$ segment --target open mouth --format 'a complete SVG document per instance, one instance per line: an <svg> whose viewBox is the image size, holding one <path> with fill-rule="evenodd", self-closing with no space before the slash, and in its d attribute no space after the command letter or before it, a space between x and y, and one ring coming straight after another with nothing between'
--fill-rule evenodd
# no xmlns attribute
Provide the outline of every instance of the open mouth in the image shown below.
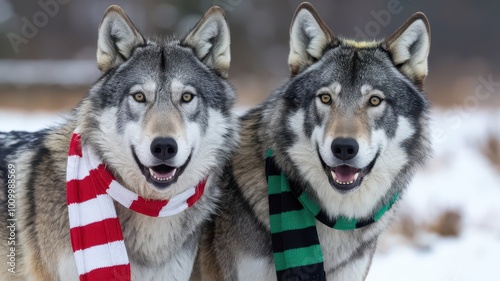
<svg viewBox="0 0 500 281"><path fill-rule="evenodd" d="M334 181L336 183L340 185L351 185L355 183L359 178L360 172L363 170L345 165L342 165L331 168L331 174Z"/></svg>
<svg viewBox="0 0 500 281"><path fill-rule="evenodd" d="M160 182L166 182L170 181L176 176L178 169L179 168L172 167L167 165L161 164L161 165L150 167L148 171L150 175L155 181Z"/></svg>
<svg viewBox="0 0 500 281"><path fill-rule="evenodd" d="M147 181L152 184L156 187L161 189L166 188L170 185L176 182L178 178L183 172L189 163L191 158L191 154L183 165L179 167L175 167L164 164L148 167L144 166L140 161L137 156L134 149L132 148L134 158L142 173L146 178Z"/></svg>
<svg viewBox="0 0 500 281"><path fill-rule="evenodd" d="M331 167L326 164L320 156L320 158L330 183L332 187L340 191L350 191L360 186L365 176L369 174L375 164L378 157L378 152L373 160L364 168L358 168L343 164L337 166Z"/></svg>

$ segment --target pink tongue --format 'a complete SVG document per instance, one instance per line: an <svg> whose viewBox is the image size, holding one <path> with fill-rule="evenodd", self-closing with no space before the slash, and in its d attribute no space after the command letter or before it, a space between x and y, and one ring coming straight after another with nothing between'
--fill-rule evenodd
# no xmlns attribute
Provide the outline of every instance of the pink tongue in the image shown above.
<svg viewBox="0 0 500 281"><path fill-rule="evenodd" d="M355 168L346 165L342 165L342 166L335 167L334 170L335 173L338 181L345 182L349 182L354 180L354 177L355 175L359 170Z"/></svg>
<svg viewBox="0 0 500 281"><path fill-rule="evenodd" d="M166 173L160 173L153 170L152 171L155 177L160 178L168 178L170 177L175 173L176 169L172 169L172 170Z"/></svg>

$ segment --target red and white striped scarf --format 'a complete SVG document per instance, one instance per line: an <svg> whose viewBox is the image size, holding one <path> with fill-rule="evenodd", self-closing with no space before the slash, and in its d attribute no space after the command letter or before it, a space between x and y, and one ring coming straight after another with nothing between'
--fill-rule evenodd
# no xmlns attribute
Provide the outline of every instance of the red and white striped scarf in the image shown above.
<svg viewBox="0 0 500 281"><path fill-rule="evenodd" d="M143 198L119 184L90 147L81 145L80 136L76 130L71 139L68 156L66 180L67 184L67 201L69 217L71 241L78 272L81 281L108 280L130 280L130 266L120 223L115 210L113 199L122 205L136 212L153 217L163 217L175 215L191 206L202 196L207 178L203 179L198 185L183 192L168 200L151 200Z"/></svg>

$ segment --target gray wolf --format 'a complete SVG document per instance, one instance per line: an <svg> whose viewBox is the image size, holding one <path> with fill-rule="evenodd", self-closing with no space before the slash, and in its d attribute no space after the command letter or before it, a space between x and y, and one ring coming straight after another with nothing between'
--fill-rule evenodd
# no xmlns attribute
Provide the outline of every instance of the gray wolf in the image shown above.
<svg viewBox="0 0 500 281"><path fill-rule="evenodd" d="M188 280L197 250L202 224L215 209L215 203L220 193L215 181L237 143L237 118L231 111L235 98L234 90L226 80L230 61L230 40L229 29L222 10L217 7L211 7L188 35L182 39L150 40L143 37L120 7L111 5L105 13L98 32L97 64L102 75L90 89L88 94L60 125L36 132L20 132L0 133L0 182L4 190L0 196L1 220L0 240L10 242L2 244L0 280L79 280L78 273L70 239L70 229L66 199L66 170L70 140L75 129L79 128L82 146L91 147L117 181L128 190L147 200L166 200L174 197L208 177L203 196L190 208L174 216L162 218L150 217L132 211L115 203L116 214L120 221L133 280Z"/></svg>
<svg viewBox="0 0 500 281"><path fill-rule="evenodd" d="M430 33L428 21L422 13L415 14L386 40L373 42L358 42L337 37L333 34L310 4L304 2L297 9L290 28L290 51L288 60L291 75L288 81L264 102L241 117L240 146L226 170L225 185L227 192L222 202L220 211L204 232L197 263L203 280L362 280L366 278L376 246L378 236L387 228L395 212L395 207L417 167L424 163L430 153L428 118L429 104L423 91L423 83L428 71L427 62L430 44ZM317 209L311 225L307 229L298 227L295 220L282 219L279 232L272 228L278 207L281 218L310 210L300 199L304 195ZM278 169L287 180L291 190L276 200L270 189L273 169ZM312 246L317 247L314 256L300 256ZM313 231L315 236L301 236L305 231ZM275 166L270 168L266 163L271 159Z"/></svg>

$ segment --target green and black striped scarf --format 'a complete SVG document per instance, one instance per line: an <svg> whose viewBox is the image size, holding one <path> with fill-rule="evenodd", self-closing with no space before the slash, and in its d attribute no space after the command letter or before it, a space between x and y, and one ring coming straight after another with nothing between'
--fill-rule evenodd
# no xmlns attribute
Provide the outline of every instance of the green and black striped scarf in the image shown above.
<svg viewBox="0 0 500 281"><path fill-rule="evenodd" d="M338 217L332 221L309 196L306 192L301 192L296 182L287 180L286 176L277 166L271 150L268 150L266 157L266 173L268 184L269 211L274 261L278 280L326 280L324 269L322 252L316 228L316 219L328 226L338 230L352 230L366 226L380 219L385 212L390 209L399 196L397 193L388 204L379 209L373 217L365 220L359 220L354 218Z"/></svg>

